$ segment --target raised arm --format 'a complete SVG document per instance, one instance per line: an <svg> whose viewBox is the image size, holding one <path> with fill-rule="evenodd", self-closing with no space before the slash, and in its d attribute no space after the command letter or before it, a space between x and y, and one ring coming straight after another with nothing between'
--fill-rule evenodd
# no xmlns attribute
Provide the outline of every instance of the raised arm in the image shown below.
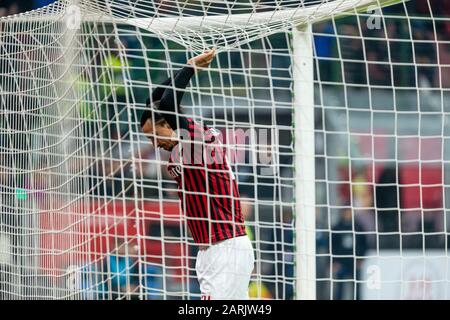
<svg viewBox="0 0 450 320"><path fill-rule="evenodd" d="M211 50L191 59L186 63L189 65L181 69L176 75L172 85L163 92L159 105L159 110L174 131L179 128L188 129L188 123L185 117L181 114L180 105L182 99L186 88L196 70L200 70L208 66L211 62L215 55L215 50Z"/></svg>
<svg viewBox="0 0 450 320"><path fill-rule="evenodd" d="M181 101L184 94L184 90L187 86L194 73L194 69L191 67L183 67L177 74L171 87L167 88L164 92L160 100L159 107L158 109L162 115L166 120L174 131L179 127L183 128L187 128L187 122L185 118L181 115L180 106ZM176 122L178 117L179 123ZM180 89L182 90L175 90Z"/></svg>
<svg viewBox="0 0 450 320"><path fill-rule="evenodd" d="M147 106L151 104L150 103L160 100L168 86L171 86L172 82L172 78L170 77L163 82L155 89L153 90L151 99L151 101L149 97L147 100ZM177 71L174 75L175 78L176 76L178 72Z"/></svg>

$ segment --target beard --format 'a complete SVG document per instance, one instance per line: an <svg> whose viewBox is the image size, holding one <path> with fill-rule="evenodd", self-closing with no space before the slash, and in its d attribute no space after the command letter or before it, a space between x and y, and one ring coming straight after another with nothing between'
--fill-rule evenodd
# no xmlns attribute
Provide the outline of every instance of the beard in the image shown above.
<svg viewBox="0 0 450 320"><path fill-rule="evenodd" d="M176 144L172 143L169 143L162 145L160 148L164 149L166 151L171 152Z"/></svg>
<svg viewBox="0 0 450 320"><path fill-rule="evenodd" d="M175 145L168 145L170 146L166 146L163 148L167 151L171 152L173 150L174 146Z"/></svg>

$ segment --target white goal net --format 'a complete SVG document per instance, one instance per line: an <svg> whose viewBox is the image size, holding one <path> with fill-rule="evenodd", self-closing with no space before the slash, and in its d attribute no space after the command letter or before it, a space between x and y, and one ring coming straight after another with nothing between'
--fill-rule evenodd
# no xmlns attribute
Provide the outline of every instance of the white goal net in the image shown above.
<svg viewBox="0 0 450 320"><path fill-rule="evenodd" d="M248 294L255 299L407 299L450 298L447 219L450 147L448 116L450 108L450 8L440 1L354 0L60 0L51 5L28 13L0 18L0 299L197 299L201 296L194 266L198 250L186 222L176 184L167 171L169 152L155 149L142 131L139 120L154 89L186 64L187 60L207 49L216 48L218 53L211 66L193 77L182 99L183 112L199 123L218 130L238 186L247 233L255 251L255 265Z"/></svg>

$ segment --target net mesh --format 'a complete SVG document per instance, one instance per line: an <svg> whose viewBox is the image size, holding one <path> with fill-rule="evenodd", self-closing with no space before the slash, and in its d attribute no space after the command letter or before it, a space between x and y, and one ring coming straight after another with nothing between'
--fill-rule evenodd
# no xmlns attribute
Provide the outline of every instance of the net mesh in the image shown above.
<svg viewBox="0 0 450 320"><path fill-rule="evenodd" d="M0 297L22 299L193 299L201 297L195 273L195 257L198 249L188 231L175 184L166 171L168 153L155 151L140 129L139 118L153 89L196 53L215 46L219 54L209 69L193 77L182 102L185 113L197 121L221 131L240 190L247 230L255 251L256 263L250 286L251 298L295 299L301 286L315 286L315 297L324 299L389 298L446 298L448 285L447 224L449 62L448 16L437 1L413 2L356 0L314 1L217 1L81 0L59 2L38 10L0 19L1 160ZM293 164L302 153L294 139L296 98L294 72L300 52L296 52L292 32L308 24L312 24L314 74L310 75L314 85L315 203L308 208L315 211L315 242L308 252L299 252L298 242L302 240L295 217L300 215L296 189L309 185L297 180L299 169ZM298 272L304 255L314 255L317 273L314 279L303 279Z"/></svg>

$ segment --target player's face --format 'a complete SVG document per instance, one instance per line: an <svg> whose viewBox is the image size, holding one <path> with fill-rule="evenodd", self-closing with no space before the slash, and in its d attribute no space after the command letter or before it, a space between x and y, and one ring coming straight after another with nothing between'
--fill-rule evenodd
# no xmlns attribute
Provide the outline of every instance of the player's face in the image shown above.
<svg viewBox="0 0 450 320"><path fill-rule="evenodd" d="M143 128L143 131L147 136L155 147L161 148L166 150L170 152L177 143L173 138L173 131L170 126L164 123L160 124L156 124L154 128L151 120L147 120Z"/></svg>

